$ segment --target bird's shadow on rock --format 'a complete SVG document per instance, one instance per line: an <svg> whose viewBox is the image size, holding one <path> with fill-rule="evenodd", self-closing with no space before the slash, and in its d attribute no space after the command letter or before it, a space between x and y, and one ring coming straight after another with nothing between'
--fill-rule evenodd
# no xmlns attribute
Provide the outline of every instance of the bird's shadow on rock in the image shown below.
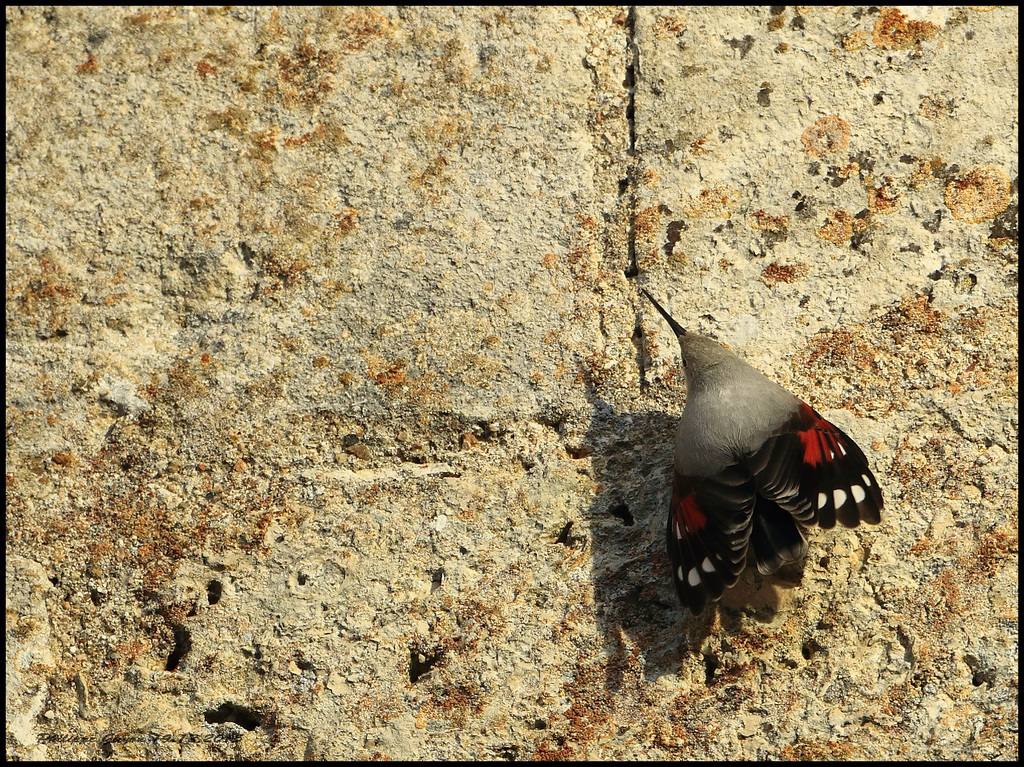
<svg viewBox="0 0 1024 767"><path fill-rule="evenodd" d="M721 662L706 641L712 634L731 635L742 633L747 622L771 623L780 605L779 586L799 581L803 567L765 579L751 565L746 568L735 587L697 616L679 604L672 581L666 542L666 528L671 492L676 415L659 410L619 413L591 387L587 388L593 415L586 436L597 491L586 513L593 564L594 608L606 660L605 685L607 693L617 693L623 688L625 675L641 676L648 683L666 674L678 674L688 653L705 664L705 682L710 685Z"/></svg>

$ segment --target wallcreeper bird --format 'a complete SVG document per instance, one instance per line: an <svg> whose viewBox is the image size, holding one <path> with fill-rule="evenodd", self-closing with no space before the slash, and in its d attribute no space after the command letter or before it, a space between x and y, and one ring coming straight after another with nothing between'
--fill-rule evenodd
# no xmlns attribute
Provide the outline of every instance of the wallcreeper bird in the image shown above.
<svg viewBox="0 0 1024 767"><path fill-rule="evenodd" d="M830 530L837 520L847 527L879 523L884 499L862 451L849 436L810 407L712 339L685 331L646 290L641 290L674 330L680 345L687 397L676 435L674 483L667 530L667 544L673 567L673 578L680 601L696 614L735 584L746 563L748 548L752 550L760 574L771 574L786 563L801 559L808 550L803 528L817 525Z"/></svg>

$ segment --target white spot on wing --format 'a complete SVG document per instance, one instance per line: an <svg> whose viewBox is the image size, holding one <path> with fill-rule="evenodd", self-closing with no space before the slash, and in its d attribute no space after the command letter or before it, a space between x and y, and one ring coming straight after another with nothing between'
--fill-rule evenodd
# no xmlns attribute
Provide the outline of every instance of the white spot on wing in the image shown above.
<svg viewBox="0 0 1024 767"><path fill-rule="evenodd" d="M824 508L827 502L827 497L825 493L818 493L818 499L817 508L820 509Z"/></svg>
<svg viewBox="0 0 1024 767"><path fill-rule="evenodd" d="M688 575L688 583L691 587L695 587L699 586L701 582L700 577L696 568L691 568Z"/></svg>
<svg viewBox="0 0 1024 767"><path fill-rule="evenodd" d="M683 540L683 535L679 526L678 520L675 524L675 531L677 538L679 541Z"/></svg>
<svg viewBox="0 0 1024 767"><path fill-rule="evenodd" d="M833 494L835 505L837 509L843 506L847 498L846 492L840 488L835 489Z"/></svg>
<svg viewBox="0 0 1024 767"><path fill-rule="evenodd" d="M871 479L868 475L864 474L862 474L862 479L865 485L866 486L870 487L872 484Z"/></svg>
<svg viewBox="0 0 1024 767"><path fill-rule="evenodd" d="M715 573L715 568L713 564L710 559L706 557L701 564L701 568L704 572L709 573Z"/></svg>
<svg viewBox="0 0 1024 767"><path fill-rule="evenodd" d="M845 447L842 442L839 442L838 445L839 451L840 449L841 454L845 456L847 453Z"/></svg>
<svg viewBox="0 0 1024 767"><path fill-rule="evenodd" d="M864 488L859 485L853 485L851 489L853 497L856 503L861 503L865 499L866 495Z"/></svg>
<svg viewBox="0 0 1024 767"><path fill-rule="evenodd" d="M681 583L685 580L684 576L684 572L682 566L680 565L677 569L677 578Z"/></svg>

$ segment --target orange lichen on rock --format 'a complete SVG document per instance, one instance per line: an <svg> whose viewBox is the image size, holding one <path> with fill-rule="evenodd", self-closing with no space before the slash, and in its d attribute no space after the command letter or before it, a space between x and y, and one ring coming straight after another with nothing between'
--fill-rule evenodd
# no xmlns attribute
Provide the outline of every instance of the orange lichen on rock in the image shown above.
<svg viewBox="0 0 1024 767"><path fill-rule="evenodd" d="M332 219L331 224L326 228L329 235L337 239L347 235L357 228L358 224L358 209L350 207L346 207L342 211L332 214Z"/></svg>
<svg viewBox="0 0 1024 767"><path fill-rule="evenodd" d="M931 22L909 19L907 15L895 8L883 8L880 12L880 16L874 27L872 37L873 41L878 48L900 50L918 47L923 42L935 36L941 28Z"/></svg>
<svg viewBox="0 0 1024 767"><path fill-rule="evenodd" d="M711 150L705 146L711 134L706 134L706 135L694 141L690 144L690 151L696 156L701 156L709 153Z"/></svg>
<svg viewBox="0 0 1024 767"><path fill-rule="evenodd" d="M692 196L684 203L683 212L688 216L696 218L698 217L719 218L727 219L731 217L731 209L733 200L738 196L736 191L724 185L717 185L712 188L702 190L697 196Z"/></svg>
<svg viewBox="0 0 1024 767"><path fill-rule="evenodd" d="M883 215L892 213L899 210L901 194L895 187L895 181L890 177L886 177L883 184L878 187L874 187L867 190L870 213Z"/></svg>
<svg viewBox="0 0 1024 767"><path fill-rule="evenodd" d="M302 43L289 52L280 54L277 59L285 102L289 104L304 104L309 105L322 103L335 88L332 76L338 69L337 56L328 50L316 48L308 43Z"/></svg>
<svg viewBox="0 0 1024 767"><path fill-rule="evenodd" d="M850 125L844 120L836 116L827 116L821 118L803 132L804 151L814 156L819 157L843 150L848 144L850 133Z"/></svg>
<svg viewBox="0 0 1024 767"><path fill-rule="evenodd" d="M762 271L761 278L764 283L769 287L773 287L780 282L785 283L791 283L803 277L809 270L808 266L801 264L793 264L785 265L772 262Z"/></svg>
<svg viewBox="0 0 1024 767"><path fill-rule="evenodd" d="M821 376L823 371L842 367L869 370L874 363L879 351L864 336L863 331L856 327L846 327L818 333L808 341L805 350L798 355L799 365L804 371L816 377Z"/></svg>
<svg viewBox="0 0 1024 767"><path fill-rule="evenodd" d="M845 50L850 51L858 50L866 44L867 38L867 33L862 30L857 30L849 34L844 35L841 41L842 46Z"/></svg>
<svg viewBox="0 0 1024 767"><path fill-rule="evenodd" d="M830 241L837 245L841 245L848 242L853 232L853 218L850 213L842 209L836 209L829 212L828 217L823 225L814 232L818 238Z"/></svg>
<svg viewBox="0 0 1024 767"><path fill-rule="evenodd" d="M976 223L992 219L1008 207L1010 200L1011 180L1000 170L990 165L980 165L949 181L945 189L945 202L955 219L971 223Z"/></svg>
<svg viewBox="0 0 1024 767"><path fill-rule="evenodd" d="M763 210L758 210L751 214L749 221L749 226L753 229L761 231L765 231L777 234L784 234L788 232L789 222L789 217L784 215L778 216L772 216L768 214Z"/></svg>
<svg viewBox="0 0 1024 767"><path fill-rule="evenodd" d="M87 54L87 60L84 62L76 66L76 71L80 73L90 73L98 71L98 66L92 53L91 52Z"/></svg>
<svg viewBox="0 0 1024 767"><path fill-rule="evenodd" d="M652 240L658 231L661 214L660 210L655 206L648 206L638 211L635 216L634 231L637 237L646 240Z"/></svg>
<svg viewBox="0 0 1024 767"><path fill-rule="evenodd" d="M347 53L362 51L373 41L390 33L391 24L388 18L374 11L365 9L359 9L343 18L338 20L338 27L337 36L339 40L341 50Z"/></svg>
<svg viewBox="0 0 1024 767"><path fill-rule="evenodd" d="M910 178L910 185L915 188L919 188L928 182L934 179L936 172L940 170L944 164L941 158L935 157L930 160L923 160L915 157L917 164Z"/></svg>
<svg viewBox="0 0 1024 767"><path fill-rule="evenodd" d="M898 306L891 309L881 320L881 327L891 333L897 344L901 345L910 340L917 345L921 344L924 336L936 336L942 332L942 314L932 307L927 296L923 295L905 298Z"/></svg>
<svg viewBox="0 0 1024 767"><path fill-rule="evenodd" d="M835 168L836 177L845 179L856 176L860 171L860 165L856 162L852 162L842 166Z"/></svg>

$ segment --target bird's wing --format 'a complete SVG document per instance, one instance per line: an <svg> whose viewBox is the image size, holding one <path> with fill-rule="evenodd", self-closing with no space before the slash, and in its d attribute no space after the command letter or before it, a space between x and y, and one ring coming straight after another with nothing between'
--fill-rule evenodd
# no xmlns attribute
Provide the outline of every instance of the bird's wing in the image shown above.
<svg viewBox="0 0 1024 767"><path fill-rule="evenodd" d="M741 466L736 465L707 478L690 477L676 470L667 529L667 544L672 564L673 579L681 602L689 607L695 614L702 611L707 602L719 599L726 588L734 585L744 566L751 530L750 522L756 499L756 493L753 477Z"/></svg>
<svg viewBox="0 0 1024 767"><path fill-rule="evenodd" d="M754 479L757 493L787 511L801 524L832 528L837 520L847 527L855 527L862 521L869 524L878 524L884 500L864 454L851 438L805 403L801 403L795 415L744 462Z"/></svg>

